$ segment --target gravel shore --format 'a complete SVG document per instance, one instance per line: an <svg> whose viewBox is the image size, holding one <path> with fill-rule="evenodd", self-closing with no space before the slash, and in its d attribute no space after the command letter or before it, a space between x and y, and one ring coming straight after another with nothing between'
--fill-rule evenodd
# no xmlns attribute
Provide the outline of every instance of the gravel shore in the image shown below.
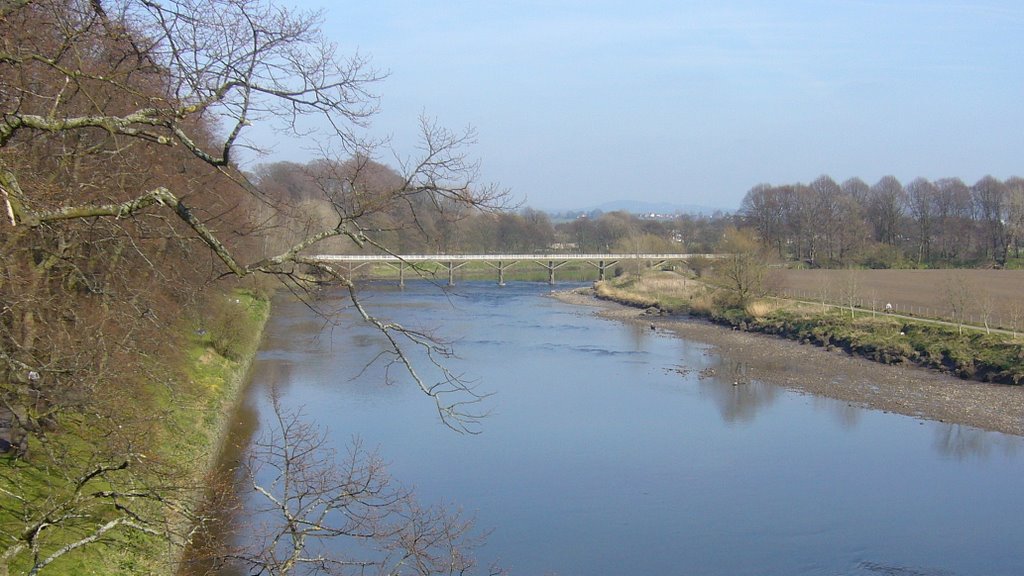
<svg viewBox="0 0 1024 576"><path fill-rule="evenodd" d="M637 309L596 299L589 288L552 293L554 297L566 303L591 307L601 316L627 322L642 322L676 334L680 337L704 343L724 353L741 353L749 365L748 378L804 393L836 399L858 406L953 424L960 424L1024 437L1024 387L981 383L963 380L917 367L884 365L849 355L841 350L829 351L822 348L766 335L737 331L685 316L650 316Z"/></svg>

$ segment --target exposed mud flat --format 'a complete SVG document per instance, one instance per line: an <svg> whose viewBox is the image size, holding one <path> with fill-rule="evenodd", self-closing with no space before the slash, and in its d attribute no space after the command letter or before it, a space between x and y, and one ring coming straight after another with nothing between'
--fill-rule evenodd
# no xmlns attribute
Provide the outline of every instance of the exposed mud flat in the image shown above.
<svg viewBox="0 0 1024 576"><path fill-rule="evenodd" d="M741 353L748 364L747 378L810 394L837 399L858 406L942 422L967 425L983 429L1024 436L1024 387L966 381L917 367L884 365L849 355L841 350L829 351L822 348L765 335L732 330L698 319L682 316L662 316L648 315L635 308L596 299L588 288L571 291L553 292L553 296L567 303L593 307L601 316L617 320L650 324L688 339L707 344L727 354Z"/></svg>

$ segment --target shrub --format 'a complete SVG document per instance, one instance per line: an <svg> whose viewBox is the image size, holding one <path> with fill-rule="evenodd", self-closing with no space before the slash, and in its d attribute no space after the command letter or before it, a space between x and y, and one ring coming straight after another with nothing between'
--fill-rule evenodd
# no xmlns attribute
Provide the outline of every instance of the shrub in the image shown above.
<svg viewBox="0 0 1024 576"><path fill-rule="evenodd" d="M767 316L774 312L779 307L774 303L767 300L757 300L748 304L745 311L751 316L755 318L762 318Z"/></svg>

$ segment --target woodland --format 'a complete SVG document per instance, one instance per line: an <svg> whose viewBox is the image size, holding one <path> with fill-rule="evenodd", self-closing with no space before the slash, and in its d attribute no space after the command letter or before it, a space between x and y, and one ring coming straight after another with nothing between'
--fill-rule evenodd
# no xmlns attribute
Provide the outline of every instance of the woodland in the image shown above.
<svg viewBox="0 0 1024 576"><path fill-rule="evenodd" d="M272 289L285 288L309 299L319 283L335 283L390 341L389 360L406 366L449 426L457 428L472 416L445 392L472 392L460 382L422 383L402 351L416 345L442 358L449 350L428 336L376 319L359 306L355 285L339 271L310 260L306 254L340 244L350 249L391 250L381 242L408 235L428 238L458 210L496 211L505 205L505 191L476 183L477 166L467 155L473 130L451 131L428 119L420 123L420 155L385 173L371 160L381 147L361 134L377 107L373 86L382 76L361 56L342 56L320 32L318 16L255 0L3 0L0 4L0 406L0 573L172 573L184 549L205 537L203 454L192 447L195 426L219 420L208 386L187 368L189 350L200 344L199 364L240 360L238 342L259 329L246 305L264 300ZM397 564L412 574L471 573L468 525L445 511L419 507L409 494L394 488L374 456L358 449L337 464L317 451L319 435L295 413L281 410L277 428L245 470L279 469L282 481L250 488L278 504L263 547L211 549L210 569L229 564L254 573L393 573ZM263 190L261 179L237 168L240 151L259 152L245 134L254 123L317 140L327 157L311 173L322 200L315 211L285 190ZM314 542L346 535L371 544L349 558L326 557ZM304 121L320 127L314 134L300 128Z"/></svg>

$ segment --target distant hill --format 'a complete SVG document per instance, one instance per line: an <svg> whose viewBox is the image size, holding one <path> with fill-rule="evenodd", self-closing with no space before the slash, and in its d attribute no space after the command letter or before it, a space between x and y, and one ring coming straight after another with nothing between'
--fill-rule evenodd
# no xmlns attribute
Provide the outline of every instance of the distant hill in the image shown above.
<svg viewBox="0 0 1024 576"><path fill-rule="evenodd" d="M649 202L633 200L617 200L603 203L599 205L566 210L550 211L549 212L562 214L571 213L590 213L595 211L608 212L622 211L632 214L660 214L664 215L681 214L703 215L709 216L717 212L732 212L733 210L720 207L688 204L679 204L663 202Z"/></svg>
<svg viewBox="0 0 1024 576"><path fill-rule="evenodd" d="M689 204L678 204L663 202L648 202L632 200L619 200L604 203L591 209L600 210L604 212L623 211L636 214L643 213L658 213L667 214L680 213L706 215L710 215L716 212L729 212L733 210L719 207Z"/></svg>

